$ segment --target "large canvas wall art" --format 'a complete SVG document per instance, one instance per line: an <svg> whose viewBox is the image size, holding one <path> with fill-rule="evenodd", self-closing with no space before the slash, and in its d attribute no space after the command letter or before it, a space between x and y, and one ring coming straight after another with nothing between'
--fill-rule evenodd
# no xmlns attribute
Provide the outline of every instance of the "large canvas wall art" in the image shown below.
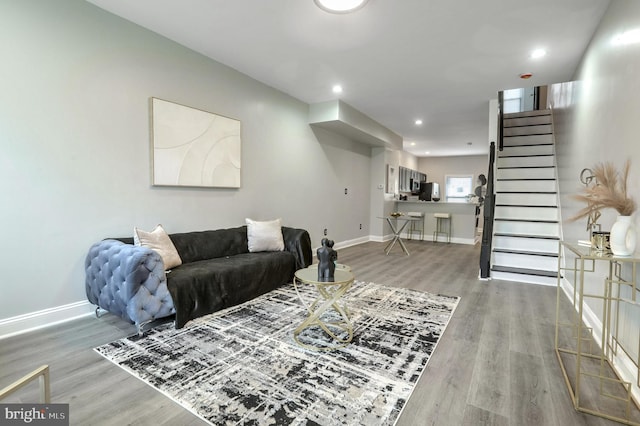
<svg viewBox="0 0 640 426"><path fill-rule="evenodd" d="M152 185L163 186L181 186L239 188L241 173L241 123L237 120L156 98L151 98Z"/></svg>

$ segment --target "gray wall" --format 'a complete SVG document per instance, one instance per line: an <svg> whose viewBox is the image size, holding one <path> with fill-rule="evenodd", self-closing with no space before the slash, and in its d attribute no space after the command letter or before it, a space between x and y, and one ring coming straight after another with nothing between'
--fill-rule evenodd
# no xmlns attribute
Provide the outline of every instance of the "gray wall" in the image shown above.
<svg viewBox="0 0 640 426"><path fill-rule="evenodd" d="M423 173L427 174L427 180L430 182L436 182L440 184L441 196L444 197L445 186L445 175L473 175L474 179L474 188L475 186L477 177L481 174L487 176L488 170L488 155L476 155L474 156L438 157L424 157L419 159L418 166L418 170Z"/></svg>
<svg viewBox="0 0 640 426"><path fill-rule="evenodd" d="M83 260L90 245L105 237L130 235L134 225L147 230L161 222L170 233L244 225L245 216L263 220L282 216L284 224L309 229L314 244L319 244L323 227L336 242L360 239L369 235L371 148L326 132L312 131L307 122L308 106L229 68L79 0L0 1L1 84L0 117L0 193L3 199L0 214L3 242L0 320L85 300ZM238 190L150 187L149 120L148 98L157 97L235 118L242 121L242 188Z"/></svg>

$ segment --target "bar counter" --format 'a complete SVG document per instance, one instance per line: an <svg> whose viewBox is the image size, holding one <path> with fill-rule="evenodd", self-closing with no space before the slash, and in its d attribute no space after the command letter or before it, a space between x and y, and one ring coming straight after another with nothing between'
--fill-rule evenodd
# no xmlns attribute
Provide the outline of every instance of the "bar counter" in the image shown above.
<svg viewBox="0 0 640 426"><path fill-rule="evenodd" d="M476 240L476 204L472 203L457 203L438 201L439 202L427 201L396 201L395 204L397 212L423 212L425 215L425 225L424 241L433 241L433 233L436 227L435 213L449 213L451 216L451 242L462 244L475 244ZM418 234L413 234L412 239L420 238ZM442 233L438 241L443 241Z"/></svg>

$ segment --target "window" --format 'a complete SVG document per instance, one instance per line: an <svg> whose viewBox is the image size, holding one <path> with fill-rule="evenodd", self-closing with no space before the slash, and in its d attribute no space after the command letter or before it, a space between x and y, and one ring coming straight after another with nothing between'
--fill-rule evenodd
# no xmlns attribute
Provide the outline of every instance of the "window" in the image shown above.
<svg viewBox="0 0 640 426"><path fill-rule="evenodd" d="M467 202L468 196L473 193L473 175L454 175L452 176L445 176L445 201L448 202L461 202L459 203Z"/></svg>
<svg viewBox="0 0 640 426"><path fill-rule="evenodd" d="M523 89L512 89L510 90L505 90L503 93L503 110L504 114L509 113L521 112L522 110Z"/></svg>

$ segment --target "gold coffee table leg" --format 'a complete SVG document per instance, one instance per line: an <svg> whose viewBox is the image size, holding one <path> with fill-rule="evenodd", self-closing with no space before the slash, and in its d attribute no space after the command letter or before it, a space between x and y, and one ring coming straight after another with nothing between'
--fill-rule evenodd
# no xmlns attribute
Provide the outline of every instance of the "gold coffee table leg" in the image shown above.
<svg viewBox="0 0 640 426"><path fill-rule="evenodd" d="M343 283L314 283L317 290L320 295L313 303L307 304L301 297L297 287L298 283L296 278L294 278L294 286L300 299L306 307L309 314L307 318L294 330L294 340L302 347L313 350L331 350L346 346L353 340L353 328L347 308L338 302L339 300L352 285L353 280ZM333 340L335 344L327 346L316 346L302 342L299 337L303 330L313 326L318 326ZM325 321L320 318L328 309L332 309L340 315L340 320L332 321ZM335 328L347 333L346 338L341 338L334 332Z"/></svg>

